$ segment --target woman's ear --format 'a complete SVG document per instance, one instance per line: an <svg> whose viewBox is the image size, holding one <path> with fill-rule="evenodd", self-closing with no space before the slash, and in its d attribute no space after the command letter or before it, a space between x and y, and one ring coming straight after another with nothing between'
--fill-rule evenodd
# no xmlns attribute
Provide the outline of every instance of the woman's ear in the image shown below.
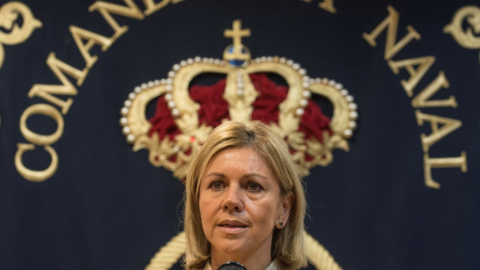
<svg viewBox="0 0 480 270"><path fill-rule="evenodd" d="M294 198L294 196L293 192L288 192L288 194L287 194L283 197L281 213L280 218L283 222L283 224L286 224L288 220L293 202Z"/></svg>

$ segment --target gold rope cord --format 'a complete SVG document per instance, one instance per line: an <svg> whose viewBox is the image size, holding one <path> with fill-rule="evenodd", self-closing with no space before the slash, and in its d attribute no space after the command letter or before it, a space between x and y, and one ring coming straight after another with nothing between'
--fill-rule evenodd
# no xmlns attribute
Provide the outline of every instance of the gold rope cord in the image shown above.
<svg viewBox="0 0 480 270"><path fill-rule="evenodd" d="M178 262L185 252L186 246L185 237L185 233L181 232L160 249L151 260L149 265L144 270L169 270L174 264ZM342 269L335 261L328 251L311 236L306 232L304 232L306 243L306 251L308 259L316 268L318 270L340 270Z"/></svg>
<svg viewBox="0 0 480 270"><path fill-rule="evenodd" d="M151 260L149 265L144 270L167 270L171 268L174 264L178 262L185 252L186 248L185 237L185 233L181 232L176 236L171 239L168 243L159 250Z"/></svg>
<svg viewBox="0 0 480 270"><path fill-rule="evenodd" d="M312 264L319 270L341 270L342 268L337 264L333 258L325 248L317 241L310 235L305 231L304 232L307 257Z"/></svg>

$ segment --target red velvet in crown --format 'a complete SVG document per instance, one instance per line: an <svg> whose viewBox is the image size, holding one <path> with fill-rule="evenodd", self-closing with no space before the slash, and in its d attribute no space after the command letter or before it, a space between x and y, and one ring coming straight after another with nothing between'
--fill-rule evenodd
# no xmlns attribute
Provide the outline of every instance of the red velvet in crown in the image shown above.
<svg viewBox="0 0 480 270"><path fill-rule="evenodd" d="M199 125L203 124L213 127L220 125L223 119L229 119L228 106L228 102L222 98L226 83L225 78L210 86L192 86L189 90L190 95L193 100L200 105L199 114ZM253 104L254 109L251 118L253 120L258 120L268 124L272 122L278 124L279 104L287 98L288 87L277 85L264 74L251 74L250 78L255 88L260 94ZM323 142L323 133L327 130L330 136L333 133L329 127L330 119L323 114L319 106L313 101L309 99L309 104L304 110L298 130L305 134L305 139L316 138L319 142ZM157 131L160 141L168 135L170 140L174 140L180 132L163 97L158 98L155 115L149 120L152 126L148 134L150 137Z"/></svg>

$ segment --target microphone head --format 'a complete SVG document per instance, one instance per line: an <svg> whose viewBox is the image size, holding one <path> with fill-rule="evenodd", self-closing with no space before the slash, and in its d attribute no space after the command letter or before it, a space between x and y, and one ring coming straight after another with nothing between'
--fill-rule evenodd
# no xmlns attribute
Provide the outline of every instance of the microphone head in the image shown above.
<svg viewBox="0 0 480 270"><path fill-rule="evenodd" d="M245 266L244 267L241 263L234 261L228 261L219 266L218 270L247 270Z"/></svg>

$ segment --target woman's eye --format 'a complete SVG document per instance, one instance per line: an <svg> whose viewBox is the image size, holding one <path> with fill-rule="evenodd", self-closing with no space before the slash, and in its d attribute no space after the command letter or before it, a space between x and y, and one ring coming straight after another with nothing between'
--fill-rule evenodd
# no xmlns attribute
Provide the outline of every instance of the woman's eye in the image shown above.
<svg viewBox="0 0 480 270"><path fill-rule="evenodd" d="M257 192L262 190L261 184L260 186L258 183L250 182L252 183L248 183L247 188L250 191Z"/></svg>
<svg viewBox="0 0 480 270"><path fill-rule="evenodd" d="M223 183L220 181L213 181L210 185L211 188L215 190L218 190L222 188L223 187Z"/></svg>

